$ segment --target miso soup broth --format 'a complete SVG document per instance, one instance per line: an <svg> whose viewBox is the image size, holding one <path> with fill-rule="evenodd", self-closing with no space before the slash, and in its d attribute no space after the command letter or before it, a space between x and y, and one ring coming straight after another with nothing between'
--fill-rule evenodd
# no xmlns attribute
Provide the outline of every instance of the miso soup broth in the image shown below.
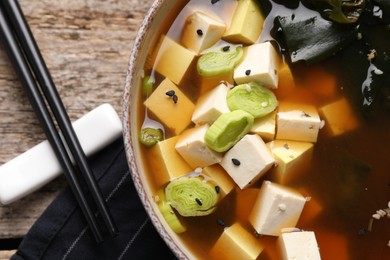
<svg viewBox="0 0 390 260"><path fill-rule="evenodd" d="M263 24L256 25L263 29L254 43L242 42L236 38L222 38L198 53L184 46L183 39L188 17L196 11L201 11L219 20L226 25L225 33L232 24L238 3L234 0L193 0L187 2L177 15L172 24L161 24L167 29L155 37L156 46L150 46L150 54L144 67L144 77L153 81L153 92L167 77L181 92L163 97L178 105L184 101L183 94L196 107L200 98L223 82L229 89L239 85L230 73L225 73L225 78L209 78L200 76L196 66L200 57L213 50L229 45L245 48L258 43L271 42L277 54L277 70L278 82L276 88L267 86L275 94L279 106L270 115L274 116L276 134L271 138L261 137L270 150L279 139L279 132L282 128L279 114L284 104L293 104L298 107L313 106L322 121L316 140L304 142L313 144L310 156L302 160L298 169L288 181L281 183L276 174L281 165L276 163L267 171L244 188L240 188L225 171L226 177L235 187L218 202L216 210L207 216L183 217L176 210L172 209L186 228L185 232L178 234L171 233L192 252L197 259L218 259L210 252L226 229L238 222L264 248L258 259L281 259L281 251L277 236L258 234L248 220L263 182L267 180L294 189L307 199L297 224L291 229L314 232L322 259L390 259L390 148L390 58L390 28L381 17L368 17L369 7L386 9L375 1L366 1L366 7L353 28L353 23L343 24L324 18L309 0L304 5L298 1L254 1L259 7L264 18ZM296 47L293 35L285 35L292 28L297 33L311 35L307 28L302 30L287 23L315 13L336 27L342 27L343 32L354 31L354 38L345 42L339 36L340 45L330 54L325 51L316 55L319 46ZM185 115L187 107L183 107L176 122L167 115L157 115L144 105L154 92L139 94L139 130L146 125L164 129L163 140L167 140L199 125L192 122L182 127L184 118L193 115ZM147 147L141 144L142 158L148 183L155 203L159 203L170 179L163 174L164 161L171 157L160 158L155 146ZM180 55L183 61L173 64L164 54L169 48L162 48L160 37L171 40L187 51ZM314 48L314 58L303 55L301 60L294 60L306 48ZM183 73L184 61L191 52L194 56ZM183 172L183 176L198 169L190 165L191 171ZM200 30L193 38L202 37L204 32ZM162 105L156 102L148 105L157 108ZM331 34L326 36L331 41L335 40ZM162 64L168 68L157 69ZM248 24L248 31L255 25ZM281 20L277 17L290 17ZM171 97L177 95L176 101ZM226 250L231 246L226 244Z"/></svg>

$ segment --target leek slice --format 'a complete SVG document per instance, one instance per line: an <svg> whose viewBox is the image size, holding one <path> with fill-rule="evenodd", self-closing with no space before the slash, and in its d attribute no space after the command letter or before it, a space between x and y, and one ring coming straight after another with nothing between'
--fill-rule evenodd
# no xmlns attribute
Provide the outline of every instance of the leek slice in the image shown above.
<svg viewBox="0 0 390 260"><path fill-rule="evenodd" d="M234 144L238 142L244 135L248 133L251 128L253 124L254 118L251 114L242 110L236 110L228 113L225 113L218 117L216 121L210 126L205 135L205 142L207 146L215 151L220 152L224 152L231 148Z"/></svg>
<svg viewBox="0 0 390 260"><path fill-rule="evenodd" d="M154 146L156 144L163 139L163 133L161 129L146 127L147 128L142 128L140 132L139 139L142 144L148 147Z"/></svg>
<svg viewBox="0 0 390 260"><path fill-rule="evenodd" d="M175 208L180 215L185 217L196 216L203 216L208 215L216 209L216 205L219 199L219 195L217 193L215 189L215 185L212 185L210 182L206 181L199 177L181 177L171 181L165 189L165 195L167 200L173 208Z"/></svg>
<svg viewBox="0 0 390 260"><path fill-rule="evenodd" d="M175 233L179 234L184 232L186 231L186 227L181 223L176 214L173 210L171 206L165 201L163 201L159 203L159 209L167 223L172 229Z"/></svg>
<svg viewBox="0 0 390 260"><path fill-rule="evenodd" d="M270 113L276 109L278 102L274 93L269 89L265 87L260 86L255 83L251 82L237 86L230 90L227 95L227 103L230 110L232 111L240 109L250 113L253 117L257 118L262 117Z"/></svg>
<svg viewBox="0 0 390 260"><path fill-rule="evenodd" d="M215 51L208 52L200 57L197 63L197 68L199 75L206 77L211 77L228 73L232 71L236 65L240 63L244 56L243 49L241 46L232 46L228 45L219 49Z"/></svg>

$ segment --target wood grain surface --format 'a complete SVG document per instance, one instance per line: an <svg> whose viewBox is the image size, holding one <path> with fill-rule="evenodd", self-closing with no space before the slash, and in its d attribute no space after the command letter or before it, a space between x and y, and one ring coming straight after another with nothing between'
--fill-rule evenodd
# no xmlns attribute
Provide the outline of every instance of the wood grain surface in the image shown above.
<svg viewBox="0 0 390 260"><path fill-rule="evenodd" d="M121 107L121 101L129 55L139 27L153 0L38 0L21 0L20 3L39 46L66 108L73 121L102 103L111 103L119 114ZM3 49L0 44L0 164L4 163L42 141L45 137L23 90ZM23 237L42 212L66 184L63 176L55 180L38 191L10 205L0 207L0 244L2 239ZM0 251L0 259L7 259L14 251Z"/></svg>

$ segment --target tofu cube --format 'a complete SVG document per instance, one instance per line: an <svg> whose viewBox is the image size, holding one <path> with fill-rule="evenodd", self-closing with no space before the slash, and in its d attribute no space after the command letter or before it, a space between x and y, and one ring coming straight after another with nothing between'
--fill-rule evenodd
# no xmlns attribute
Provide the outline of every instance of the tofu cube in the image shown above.
<svg viewBox="0 0 390 260"><path fill-rule="evenodd" d="M295 82L295 79L290 67L287 62L279 62L278 75L278 86L274 91L275 94L278 100L282 100L291 95L297 90L297 86Z"/></svg>
<svg viewBox="0 0 390 260"><path fill-rule="evenodd" d="M275 138L276 130L276 111L275 111L271 113L270 114L260 118L256 118L250 131L250 133L258 134L264 141L270 141L274 139Z"/></svg>
<svg viewBox="0 0 390 260"><path fill-rule="evenodd" d="M196 11L187 18L185 24L181 41L184 46L194 51L195 53L200 54L204 50L211 47L220 40L225 31L226 27L225 23L216 17L212 17L209 15L201 11Z"/></svg>
<svg viewBox="0 0 390 260"><path fill-rule="evenodd" d="M258 259L264 248L264 245L249 232L245 229L238 223L236 223L231 226L225 228L222 234L211 249L210 254L211 258L216 259L221 259L232 260L243 259L252 260Z"/></svg>
<svg viewBox="0 0 390 260"><path fill-rule="evenodd" d="M286 140L276 140L266 143L276 161L276 166L273 170L273 176L276 177L276 182L282 184L286 184L290 183L298 178L307 169L310 164L312 159L313 149L313 144L308 142L301 142Z"/></svg>
<svg viewBox="0 0 390 260"><path fill-rule="evenodd" d="M266 42L262 43L254 44L244 48L244 58L242 62L235 68L234 73L234 79L237 84L242 84L250 82L255 82L263 86L267 87L271 89L276 89L278 86L278 66L279 58L277 53L275 49L270 42Z"/></svg>
<svg viewBox="0 0 390 260"><path fill-rule="evenodd" d="M282 233L282 229L287 228L295 227L298 221L306 202L306 198L302 196L299 192L286 186L273 183L269 181L264 181L261 188L249 218L250 222L258 234L274 236L278 236Z"/></svg>
<svg viewBox="0 0 390 260"><path fill-rule="evenodd" d="M150 111L167 129L171 131L176 135L180 134L181 132L191 124L191 119L195 106L191 101L173 82L168 79L164 79L160 84L153 92L147 100L145 100L144 104L148 111ZM174 102L172 97L167 97L166 92L171 90L175 91L178 98L177 103Z"/></svg>
<svg viewBox="0 0 390 260"><path fill-rule="evenodd" d="M227 104L226 98L229 88L224 84L220 84L212 90L205 94L200 97L195 108L194 112L192 116L192 120L195 124L200 125L207 124L211 125L221 114L226 113L230 111Z"/></svg>
<svg viewBox="0 0 390 260"><path fill-rule="evenodd" d="M316 143L319 131L323 124L315 107L310 105L280 102L279 107L279 111L277 114L277 130L276 139L287 140L291 140Z"/></svg>
<svg viewBox="0 0 390 260"><path fill-rule="evenodd" d="M194 169L189 166L175 149L175 146L178 139L178 135L174 137L170 138L159 142L154 146L150 149L150 156L148 160L151 166L152 170L155 174L157 185L164 185L173 179L180 177L188 173L193 171Z"/></svg>
<svg viewBox="0 0 390 260"><path fill-rule="evenodd" d="M337 80L335 76L326 71L323 67L319 66L312 66L309 70L305 75L306 75L303 80L302 84L305 89L311 92L316 96L323 98L331 98L335 96L336 92Z"/></svg>
<svg viewBox="0 0 390 260"><path fill-rule="evenodd" d="M208 77L204 77L200 75L197 72L196 80L196 84L199 91L200 95L202 95L210 91L217 86L221 84L229 85L234 85L233 72L234 71L230 71L230 72L214 76Z"/></svg>
<svg viewBox="0 0 390 260"><path fill-rule="evenodd" d="M262 139L257 135L251 135L246 135L228 151L225 154L220 164L226 171L239 187L241 189L243 189L257 180L269 170L274 164L275 160ZM236 165L238 161L240 165Z"/></svg>
<svg viewBox="0 0 390 260"><path fill-rule="evenodd" d="M179 85L185 77L188 71L196 56L196 53L184 47L168 37L164 35L162 35L158 44L153 54L154 67L153 67L156 71L176 84Z"/></svg>
<svg viewBox="0 0 390 260"><path fill-rule="evenodd" d="M264 17L261 11L259 4L254 0L239 0L230 25L228 29L225 33L223 37L224 40L229 42L236 43L252 44L256 42L260 36L262 29L264 21Z"/></svg>
<svg viewBox="0 0 390 260"><path fill-rule="evenodd" d="M220 197L221 199L225 197L229 194L234 191L235 187L235 184L232 179L228 176L226 172L219 164L216 164L203 168L203 173L204 173L211 178L216 182L220 189Z"/></svg>
<svg viewBox="0 0 390 260"><path fill-rule="evenodd" d="M183 132L180 136L175 148L178 152L190 166L194 169L198 167L205 167L221 162L222 158L222 155L210 149L206 144L204 140L205 135L210 125L203 125L198 127L189 129Z"/></svg>
<svg viewBox="0 0 390 260"><path fill-rule="evenodd" d="M348 101L344 98L343 98L324 106L319 109L320 114L324 118L325 122L326 130L333 136L338 136L355 129L359 126L359 123L356 116L353 111Z"/></svg>
<svg viewBox="0 0 390 260"><path fill-rule="evenodd" d="M316 238L314 232L310 231L306 231L302 232L298 232L284 233L280 236L278 240L280 247L282 255L282 259L285 260L307 259L314 260L320 260L321 258Z"/></svg>

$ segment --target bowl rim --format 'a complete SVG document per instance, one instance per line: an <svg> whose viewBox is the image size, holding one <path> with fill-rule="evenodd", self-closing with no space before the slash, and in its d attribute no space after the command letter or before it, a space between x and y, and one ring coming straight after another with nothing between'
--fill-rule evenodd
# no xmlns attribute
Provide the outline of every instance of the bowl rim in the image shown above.
<svg viewBox="0 0 390 260"><path fill-rule="evenodd" d="M130 170L130 174L139 197L152 223L162 238L178 259L188 259L188 258L181 248L177 245L165 229L160 220L154 212L150 201L146 192L139 174L134 152L134 145L131 140L132 134L130 130L130 124L132 111L130 109L130 100L132 84L137 76L136 67L139 57L139 53L138 51L145 41L148 32L155 17L163 5L166 0L154 0L138 30L131 52L128 64L123 96L122 99L122 112L123 138L125 151L127 160Z"/></svg>

